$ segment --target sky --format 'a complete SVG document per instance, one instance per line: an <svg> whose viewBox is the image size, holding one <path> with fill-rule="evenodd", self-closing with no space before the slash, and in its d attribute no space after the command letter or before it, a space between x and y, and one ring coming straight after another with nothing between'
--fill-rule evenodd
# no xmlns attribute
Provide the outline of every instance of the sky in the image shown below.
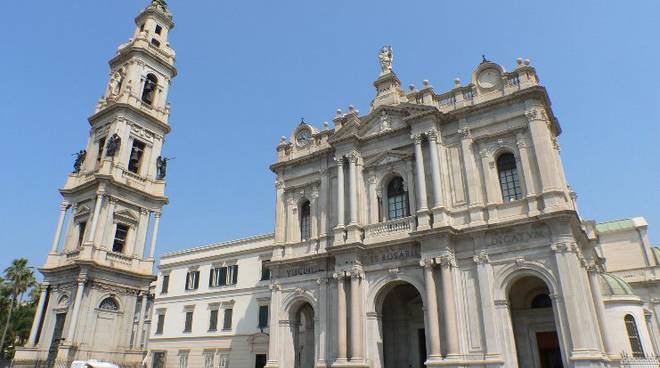
<svg viewBox="0 0 660 368"><path fill-rule="evenodd" d="M318 127L333 118L337 107L346 111L349 103L365 114L375 93L372 83L380 72L376 53L386 43L395 49L394 69L405 87L428 79L438 93L451 89L456 76L467 82L483 55L511 70L517 57L529 58L551 98L552 107L562 127L561 152L570 186L577 192L582 217L602 221L643 215L648 220L651 243L660 246L660 90L657 16L660 12L659 1L414 1L267 1L169 0L176 24L169 41L177 53L178 74L170 91L172 133L168 135L163 154L176 157L168 167L167 195L171 199L162 216L157 254L204 244L272 232L274 221L274 176L268 168L275 160L279 137L288 136L302 119ZM0 213L0 269L4 269L14 258L27 257L33 266L43 265L55 230L61 198L58 191L72 167L72 154L85 147L89 132L88 119L110 76L107 62L134 31L133 18L148 4L147 0L68 1L4 1L0 6L0 128L1 136Z"/></svg>

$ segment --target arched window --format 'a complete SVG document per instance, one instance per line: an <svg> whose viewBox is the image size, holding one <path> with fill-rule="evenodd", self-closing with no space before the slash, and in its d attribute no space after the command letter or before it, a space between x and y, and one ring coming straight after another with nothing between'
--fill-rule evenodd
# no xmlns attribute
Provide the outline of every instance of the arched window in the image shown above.
<svg viewBox="0 0 660 368"><path fill-rule="evenodd" d="M633 356L642 358L645 357L636 323L634 317L628 313L624 318L625 323Z"/></svg>
<svg viewBox="0 0 660 368"><path fill-rule="evenodd" d="M408 205L407 194L404 187L403 179L400 177L395 177L388 183L387 192L388 220L392 220L402 218L408 216Z"/></svg>
<svg viewBox="0 0 660 368"><path fill-rule="evenodd" d="M548 294L540 294L536 296L532 299L531 306L532 309L543 308L551 308L552 306L552 302Z"/></svg>
<svg viewBox="0 0 660 368"><path fill-rule="evenodd" d="M514 155L510 153L504 153L497 158L497 166L502 194L503 201L508 202L520 199L521 195L520 182L516 165L516 161Z"/></svg>
<svg viewBox="0 0 660 368"><path fill-rule="evenodd" d="M158 82L157 77L151 73L147 75L144 85L142 96L142 101L148 104L153 104L154 99Z"/></svg>
<svg viewBox="0 0 660 368"><path fill-rule="evenodd" d="M300 208L300 224L301 240L304 241L311 239L311 223L310 219L311 215L311 209L309 201L305 201Z"/></svg>
<svg viewBox="0 0 660 368"><path fill-rule="evenodd" d="M99 309L101 310L114 311L118 311L119 309L119 305L117 301L112 297L106 297L100 304Z"/></svg>

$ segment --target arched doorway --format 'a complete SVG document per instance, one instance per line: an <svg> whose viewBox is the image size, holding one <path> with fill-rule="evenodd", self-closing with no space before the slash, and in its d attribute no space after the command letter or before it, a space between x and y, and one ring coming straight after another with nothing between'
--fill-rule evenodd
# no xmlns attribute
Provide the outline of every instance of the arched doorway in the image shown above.
<svg viewBox="0 0 660 368"><path fill-rule="evenodd" d="M563 368L559 334L555 320L553 304L547 284L539 278L534 276L525 276L514 282L509 291L508 298L510 306L512 324L519 367L542 368Z"/></svg>
<svg viewBox="0 0 660 368"><path fill-rule="evenodd" d="M295 368L314 368L315 364L315 330L314 311L312 307L309 303L306 302L300 306L294 316L292 330L294 346L294 350Z"/></svg>
<svg viewBox="0 0 660 368"><path fill-rule="evenodd" d="M412 368L423 368L427 356L424 321L423 302L418 290L409 283L401 283L393 286L388 290L382 299L382 321L381 330L383 341L382 352L383 368L397 368L401 367Z"/></svg>

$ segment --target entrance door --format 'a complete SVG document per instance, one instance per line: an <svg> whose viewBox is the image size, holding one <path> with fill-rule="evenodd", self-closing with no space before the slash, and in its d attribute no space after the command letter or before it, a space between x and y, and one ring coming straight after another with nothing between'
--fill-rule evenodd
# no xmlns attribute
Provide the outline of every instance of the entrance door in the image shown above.
<svg viewBox="0 0 660 368"><path fill-rule="evenodd" d="M541 368L563 368L558 336L554 330L550 332L537 332L536 337L538 346Z"/></svg>
<svg viewBox="0 0 660 368"><path fill-rule="evenodd" d="M255 368L264 368L267 362L267 355L263 354L257 354L255 358Z"/></svg>
<svg viewBox="0 0 660 368"><path fill-rule="evenodd" d="M66 318L66 313L57 313L56 316L55 325L54 329L47 359L46 364L48 368L53 368L54 364L57 357L60 341L62 340L62 334L64 325Z"/></svg>
<svg viewBox="0 0 660 368"><path fill-rule="evenodd" d="M425 365L424 364L427 358L427 354L425 336L425 329L418 329L418 343L419 359L420 359L419 363L419 367L425 367Z"/></svg>

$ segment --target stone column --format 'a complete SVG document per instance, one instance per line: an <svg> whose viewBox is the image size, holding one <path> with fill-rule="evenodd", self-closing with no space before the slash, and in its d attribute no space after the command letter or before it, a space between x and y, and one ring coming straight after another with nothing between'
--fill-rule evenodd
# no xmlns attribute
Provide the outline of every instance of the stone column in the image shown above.
<svg viewBox="0 0 660 368"><path fill-rule="evenodd" d="M486 190L486 201L490 219L495 220L497 219L497 204L502 202L502 197L498 174L496 167L496 164L493 157L491 157L487 149L481 149L479 152L481 158L482 168Z"/></svg>
<svg viewBox="0 0 660 368"><path fill-rule="evenodd" d="M455 262L453 251L448 251L447 255L440 257L441 270L442 274L442 294L443 310L445 311L444 326L445 333L447 337L446 340L447 348L446 346L447 358L457 357L459 354L458 331L457 324L457 317L454 297L453 276L453 269Z"/></svg>
<svg viewBox="0 0 660 368"><path fill-rule="evenodd" d="M138 325L137 338L134 344L133 349L141 349L141 345L143 337L144 329L144 324L148 297L147 293L142 292L142 300L139 319Z"/></svg>
<svg viewBox="0 0 660 368"><path fill-rule="evenodd" d="M319 316L315 316L315 318L318 322L318 326L315 326L316 330L315 331L318 348L317 353L317 367L326 367L327 333L328 329L327 323L328 317L327 313L328 309L327 286L328 280L324 277L317 279L319 291Z"/></svg>
<svg viewBox="0 0 660 368"><path fill-rule="evenodd" d="M86 279L79 279L78 281L77 290L75 298L72 312L67 335L66 344L73 345L78 322L79 318L80 307L81 301L85 287Z"/></svg>
<svg viewBox="0 0 660 368"><path fill-rule="evenodd" d="M328 173L326 168L320 171L321 179L319 197L320 204L319 219L319 237L321 238L327 236L328 226L327 227L328 203Z"/></svg>
<svg viewBox="0 0 660 368"><path fill-rule="evenodd" d="M436 287L433 270L434 264L432 259L425 259L420 262L420 264L424 269L424 275L427 305L425 306L426 310L427 325L427 338L428 336L430 350L429 355L430 360L441 359L441 349L439 325L439 320Z"/></svg>
<svg viewBox="0 0 660 368"><path fill-rule="evenodd" d="M348 157L349 163L349 186L350 208L350 224L354 225L358 223L358 214L357 191L357 164L358 158L355 154Z"/></svg>
<svg viewBox="0 0 660 368"><path fill-rule="evenodd" d="M431 159L431 168L433 189L434 205L433 203L434 223L434 227L443 226L447 226L447 218L445 212L445 205L443 197L442 186L438 148L439 134L435 129L427 133Z"/></svg>
<svg viewBox="0 0 660 368"><path fill-rule="evenodd" d="M276 368L280 359L279 355L280 347L281 347L280 340L279 306L280 300L280 286L274 283L270 285L271 295L269 322L270 329L268 361L266 367L269 368Z"/></svg>
<svg viewBox="0 0 660 368"><path fill-rule="evenodd" d="M107 196L106 220L104 230L100 244L100 248L107 248L112 249L112 245L114 240L115 231L114 220L114 216L115 208L117 200L111 196Z"/></svg>
<svg viewBox="0 0 660 368"><path fill-rule="evenodd" d="M516 133L516 143L519 150L520 161L522 168L523 177L522 183L524 183L525 193L526 199L528 203L528 215L534 216L539 214L536 195L536 179L534 176L532 167L529 158L528 146L529 144L523 133Z"/></svg>
<svg viewBox="0 0 660 368"><path fill-rule="evenodd" d="M276 192L276 205L275 242L277 245L281 245L285 243L285 224L286 214L284 194L284 181L279 175L275 182Z"/></svg>
<svg viewBox="0 0 660 368"><path fill-rule="evenodd" d="M598 271L593 265L588 268L590 288L594 304L596 309L596 314L603 343L606 356L615 353L609 332L607 328L607 324L604 304L600 288Z"/></svg>
<svg viewBox="0 0 660 368"><path fill-rule="evenodd" d="M96 234L97 226L103 200L104 192L102 191L97 192L97 196L93 215L91 227L89 234L88 241L90 242L94 242Z"/></svg>
<svg viewBox="0 0 660 368"><path fill-rule="evenodd" d="M498 320L495 308L494 297L493 293L494 287L494 277L492 267L490 263L488 255L484 248L481 251L474 255L473 259L476 264L478 285L479 291L481 308L482 312L485 347L486 354L485 355L486 360L500 360L500 343L498 335Z"/></svg>
<svg viewBox="0 0 660 368"><path fill-rule="evenodd" d="M311 214L310 219L310 239L318 239L319 235L318 229L319 211L318 201L319 195L318 186L313 186L310 201L310 210Z"/></svg>
<svg viewBox="0 0 660 368"><path fill-rule="evenodd" d="M149 258L153 260L155 255L155 248L156 246L159 227L159 224L161 216L161 212L157 210L154 214L155 219L153 231L152 233L150 249Z"/></svg>
<svg viewBox="0 0 660 368"><path fill-rule="evenodd" d="M422 135L418 134L411 137L413 140L415 147L415 158L416 163L418 198L419 206L418 211L426 210L428 209L426 189L425 171L424 166L422 147Z"/></svg>
<svg viewBox="0 0 660 368"><path fill-rule="evenodd" d="M337 207L338 212L337 217L338 218L337 223L337 227L344 227L344 214L345 216L344 203L345 196L344 189L344 182L343 161L343 157L336 160L337 164L337 186L338 184L337 193L338 198Z"/></svg>
<svg viewBox="0 0 660 368"><path fill-rule="evenodd" d="M528 110L525 114L527 118L534 151L540 174L542 191L547 207L554 207L560 205L560 194L558 193L561 189L557 179L558 178L553 150L552 133L549 127L550 125L547 115L542 106L527 106Z"/></svg>
<svg viewBox="0 0 660 368"><path fill-rule="evenodd" d="M51 254L56 254L58 251L58 246L60 242L62 232L66 213L70 205L68 202L64 201L60 205L60 213L56 230L54 238L52 243L51 250Z"/></svg>
<svg viewBox="0 0 660 368"><path fill-rule="evenodd" d="M33 321L27 346L36 346L37 334L39 329L39 325L40 325L43 318L43 308L46 301L47 296L47 292L48 286L42 284L41 289L40 297L35 312L35 317Z"/></svg>
<svg viewBox="0 0 660 368"><path fill-rule="evenodd" d="M470 210L470 218L472 223L480 224L484 222L484 217L482 212L484 203L483 199L481 182L479 172L476 161L475 153L473 149L473 144L474 144L470 129L466 127L459 131L462 137L461 142L461 149L465 167Z"/></svg>
<svg viewBox="0 0 660 368"><path fill-rule="evenodd" d="M337 328L337 362L347 362L347 326L346 303L345 276L343 272L336 273L332 276L337 280L337 289L338 293L337 306L338 311Z"/></svg>
<svg viewBox="0 0 660 368"><path fill-rule="evenodd" d="M351 355L350 362L360 362L364 360L363 347L363 327L361 315L361 284L360 286L361 274L358 270L351 273L351 321L352 327L350 339L351 347Z"/></svg>
<svg viewBox="0 0 660 368"><path fill-rule="evenodd" d="M141 209L140 214L140 222L137 229L136 240L133 249L133 255L143 260L146 244L147 236L150 220L150 212L146 209Z"/></svg>

